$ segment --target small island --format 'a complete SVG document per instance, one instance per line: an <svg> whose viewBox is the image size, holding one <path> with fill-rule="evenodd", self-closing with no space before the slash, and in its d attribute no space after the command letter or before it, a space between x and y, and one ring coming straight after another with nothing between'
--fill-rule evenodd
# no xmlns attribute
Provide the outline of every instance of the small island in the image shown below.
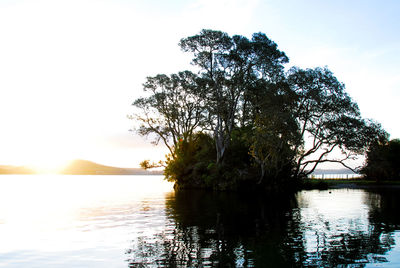
<svg viewBox="0 0 400 268"><path fill-rule="evenodd" d="M175 183L175 188L201 188L221 191L242 189L277 190L298 188L321 164L336 163L354 172L362 172L369 177L374 177L373 158L375 148L380 148L390 144L388 134L377 122L362 117L357 104L346 92L344 86L327 67L304 69L286 66L290 59L263 33L254 33L251 39L238 35L230 36L225 32L203 29L199 34L181 39L179 45L184 52L191 53L193 70L187 70L169 75L164 74L148 77L143 86L146 95L134 101L135 113L129 117L135 122L139 134L153 138L154 145L162 142L170 150L165 159L155 163L145 159L140 165L144 168L163 167L166 179ZM367 154L366 167L354 167L352 161ZM398 171L391 172L389 178L399 177Z"/></svg>

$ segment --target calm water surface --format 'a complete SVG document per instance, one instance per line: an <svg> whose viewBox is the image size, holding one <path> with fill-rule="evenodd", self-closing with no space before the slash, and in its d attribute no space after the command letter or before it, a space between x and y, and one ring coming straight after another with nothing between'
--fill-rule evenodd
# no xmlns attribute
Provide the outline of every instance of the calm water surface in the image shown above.
<svg viewBox="0 0 400 268"><path fill-rule="evenodd" d="M161 176L14 176L2 175L0 179L0 267L228 267L400 267L400 190L372 190L342 189L327 191L303 191L293 195L265 196L221 193L217 194L194 191L174 193L171 184L162 180Z"/></svg>

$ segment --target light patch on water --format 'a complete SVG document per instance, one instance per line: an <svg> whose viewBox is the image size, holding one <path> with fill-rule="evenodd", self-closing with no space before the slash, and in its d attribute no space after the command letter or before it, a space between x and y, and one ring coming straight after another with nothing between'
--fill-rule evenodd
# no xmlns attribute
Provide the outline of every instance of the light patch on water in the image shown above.
<svg viewBox="0 0 400 268"><path fill-rule="evenodd" d="M356 190L338 189L336 190L327 190L321 191L317 190L311 191L304 191L299 194L298 198L302 227L304 231L305 247L306 252L317 254L321 251L325 250L330 246L342 243L343 235L358 233L368 233L370 226L368 218L369 208L365 201L366 193L362 190Z"/></svg>
<svg viewBox="0 0 400 268"><path fill-rule="evenodd" d="M140 222L151 216L155 223L154 227L147 225L143 232L158 232L157 226L162 226L165 220L165 196L173 191L172 184L163 180L162 176L68 176L36 175L34 176L0 176L0 235L1 239L0 248L1 263L10 267L11 263L17 265L17 259L27 263L29 268L36 264L68 256L71 260L88 258L95 262L102 263L100 267L108 267L105 260L120 259L121 267L127 266L124 260L124 252L130 243L127 234L138 231L131 228L140 227ZM70 267L64 261L62 267ZM9 264L6 256L12 260Z"/></svg>

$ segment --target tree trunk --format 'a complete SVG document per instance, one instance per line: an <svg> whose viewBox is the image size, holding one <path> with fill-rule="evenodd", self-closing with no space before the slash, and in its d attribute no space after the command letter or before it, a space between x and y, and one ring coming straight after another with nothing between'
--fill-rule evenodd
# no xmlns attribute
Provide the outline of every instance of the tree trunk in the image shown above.
<svg viewBox="0 0 400 268"><path fill-rule="evenodd" d="M265 174L265 167L264 163L261 162L260 164L261 168L261 173L259 181L258 180L257 184L261 184L264 178Z"/></svg>

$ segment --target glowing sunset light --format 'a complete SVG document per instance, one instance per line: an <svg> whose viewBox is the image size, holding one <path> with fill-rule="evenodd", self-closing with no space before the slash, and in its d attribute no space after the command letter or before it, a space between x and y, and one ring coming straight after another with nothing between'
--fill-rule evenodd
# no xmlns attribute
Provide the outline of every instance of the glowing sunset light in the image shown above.
<svg viewBox="0 0 400 268"><path fill-rule="evenodd" d="M71 160L63 158L57 157L45 156L41 156L41 157L34 160L27 166L32 169L37 173L44 174L56 174L63 170L71 161Z"/></svg>
<svg viewBox="0 0 400 268"><path fill-rule="evenodd" d="M41 170L55 171L66 161L74 159L86 159L109 165L125 167L138 167L141 160L146 159L157 161L164 158L166 151L163 147L153 147L148 141L129 132L136 123L126 118L132 111L132 102L143 94L142 85L146 77L162 73L170 74L181 70L190 69L190 56L182 52L177 44L181 38L195 34L204 28L219 30L232 34L248 35L258 31L266 33L290 59L290 66L296 65L304 68L327 65L346 86L347 91L358 104L364 117L377 119L390 134L392 138L400 138L400 132L396 108L399 101L399 39L398 35L397 4L370 3L366 5L345 1L322 3L314 1L307 4L250 0L216 1L203 0L159 2L149 1L75 1L26 1L19 0L0 2L0 35L2 39L0 43L0 164L32 165ZM337 14L341 14L342 19L337 21Z"/></svg>

